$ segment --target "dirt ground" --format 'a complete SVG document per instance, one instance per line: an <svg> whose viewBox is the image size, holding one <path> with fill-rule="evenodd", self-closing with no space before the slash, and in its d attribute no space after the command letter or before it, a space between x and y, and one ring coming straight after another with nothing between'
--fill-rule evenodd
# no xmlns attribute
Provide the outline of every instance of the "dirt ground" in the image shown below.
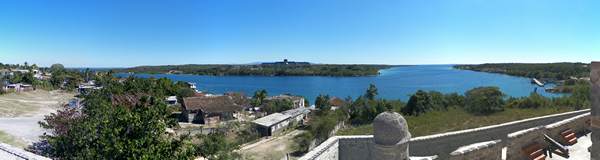
<svg viewBox="0 0 600 160"><path fill-rule="evenodd" d="M38 122L42 120L44 116L54 112L62 105L66 103L73 98L74 94L61 91L49 91L38 90L34 91L17 93L11 93L3 95L0 95L0 141L19 147L24 147L29 144L38 140L40 135L44 133L43 129L39 127Z"/></svg>
<svg viewBox="0 0 600 160"><path fill-rule="evenodd" d="M298 130L294 130L286 134L275 137L267 138L269 139L264 139L255 143L247 145L241 147L240 152L245 157L256 160L279 160L283 158L288 153L294 152L292 148L290 148L293 142L293 138L297 135L301 134L304 131ZM293 156L289 158L295 159Z"/></svg>

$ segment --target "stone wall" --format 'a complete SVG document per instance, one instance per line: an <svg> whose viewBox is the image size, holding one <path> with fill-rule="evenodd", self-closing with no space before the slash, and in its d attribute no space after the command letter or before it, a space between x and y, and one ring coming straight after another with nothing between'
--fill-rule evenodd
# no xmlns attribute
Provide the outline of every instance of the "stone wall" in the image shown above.
<svg viewBox="0 0 600 160"><path fill-rule="evenodd" d="M449 160L472 160L476 159L487 160L501 160L502 158L502 151L503 145L501 144L501 140L493 140L495 141L490 141L471 144L466 146L460 147L454 151L450 153L450 155Z"/></svg>
<svg viewBox="0 0 600 160"><path fill-rule="evenodd" d="M338 137L332 137L327 140L316 147L312 150L304 155L298 160L338 160L339 158L339 148L338 150L339 145L339 141Z"/></svg>
<svg viewBox="0 0 600 160"><path fill-rule="evenodd" d="M545 134L556 140L561 143L566 144L561 137L560 133L565 130L570 129L577 133L580 133L585 132L587 123L586 125L585 121L589 120L590 114L591 113L588 113L580 115L574 117L563 120L549 125L545 126Z"/></svg>
<svg viewBox="0 0 600 160"><path fill-rule="evenodd" d="M410 144L410 156L425 156L438 155L440 159L448 159L448 155L457 148L470 144L501 139L504 144L507 140L507 134L539 126L543 126L590 111L589 109L570 112L545 116L510 122L502 124L471 129L426 136L412 138Z"/></svg>
<svg viewBox="0 0 600 160"><path fill-rule="evenodd" d="M369 159L370 155L372 149L374 144L372 135L367 135L369 136L338 136L339 138L339 158L342 160L362 160Z"/></svg>
<svg viewBox="0 0 600 160"><path fill-rule="evenodd" d="M539 126L537 127L515 132L508 135L508 140L506 143L507 148L506 155L506 159L509 160L521 160L529 158L521 153L522 148L523 148L532 144L537 143L542 145L546 144L544 140L543 133L544 135L544 128L543 126Z"/></svg>
<svg viewBox="0 0 600 160"><path fill-rule="evenodd" d="M560 120L578 119L572 123L577 124L585 124L584 118L575 118L574 116L584 114L589 116L589 109L583 110L539 117L490 126L453 132L413 138L410 140L409 147L410 156L432 156L437 155L439 159L449 159L451 153L462 147L482 142L495 141L499 141L489 148L473 150L462 155L458 155L452 156L460 159L460 156L487 155L491 152L495 152L497 148L508 146L507 151L514 155L520 155L520 149L526 144L530 144L530 141L539 141L543 142L543 134L545 130L544 126L559 122L562 124L572 125L564 122ZM373 135L366 136L336 136L330 138L301 158L303 160L323 159L326 160L343 160L368 159L373 145ZM496 153L501 155L501 150ZM512 157L514 160L519 158Z"/></svg>

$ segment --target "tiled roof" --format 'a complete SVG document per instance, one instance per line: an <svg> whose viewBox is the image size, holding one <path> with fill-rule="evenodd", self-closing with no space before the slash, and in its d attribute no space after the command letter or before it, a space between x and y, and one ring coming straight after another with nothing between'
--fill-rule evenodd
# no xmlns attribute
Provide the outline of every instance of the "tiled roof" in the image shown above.
<svg viewBox="0 0 600 160"><path fill-rule="evenodd" d="M183 103L186 110L201 110L204 112L212 113L225 112L230 112L243 110L241 106L235 103L234 99L230 96L205 96L203 97L188 97L183 99Z"/></svg>

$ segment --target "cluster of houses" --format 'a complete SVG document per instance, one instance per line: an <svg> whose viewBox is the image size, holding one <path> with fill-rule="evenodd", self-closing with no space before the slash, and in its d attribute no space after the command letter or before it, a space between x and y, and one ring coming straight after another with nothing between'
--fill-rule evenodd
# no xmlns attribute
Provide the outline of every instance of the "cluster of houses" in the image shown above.
<svg viewBox="0 0 600 160"><path fill-rule="evenodd" d="M80 93L78 94L84 95L89 94L91 91L96 90L102 89L103 87L96 84L94 80L90 80L90 81L82 83L79 84L77 90Z"/></svg>
<svg viewBox="0 0 600 160"><path fill-rule="evenodd" d="M281 100L287 100L292 102L292 109L276 113L266 115L261 111L260 106L254 106L250 105L250 98L239 93L227 93L219 95L206 94L199 92L194 96L182 98L180 103L176 96L170 96L166 98L166 102L173 105L180 104L181 110L181 114L179 119L180 123L184 123L201 125L209 128L218 126L222 123L232 121L245 121L252 122L261 136L271 136L276 135L287 129L300 125L304 125L308 121L310 112L316 108L308 107L305 103L304 97L283 94L264 98L265 102ZM332 109L336 109L343 105L344 100L337 98L332 98L330 102ZM245 114L251 114L253 118L247 119L241 118ZM256 120L254 117L258 117Z"/></svg>
<svg viewBox="0 0 600 160"><path fill-rule="evenodd" d="M23 74L32 72L35 79L46 80L50 78L51 74L50 73L42 72L36 69L29 70L23 69L0 69L0 77L9 77L13 76L17 73L21 73ZM17 83L9 83L8 81L4 80L0 83L2 83L2 91L7 92L19 92L30 91L34 90L34 88L31 84Z"/></svg>
<svg viewBox="0 0 600 160"><path fill-rule="evenodd" d="M176 96L170 96L166 98L168 104L181 104L181 114L179 120L182 123L199 124L208 127L214 127L224 122L233 121L247 121L241 118L243 114L253 114L253 117L261 117L252 121L255 125L262 136L271 136L281 132L282 130L305 123L311 109L305 105L305 99L299 96L285 95L278 95L265 98L264 101L288 100L293 104L292 109L278 113L274 113L267 115L261 112L260 106L254 106L250 105L250 98L239 93L227 93L220 95L216 95L199 93L195 96L183 98L179 103ZM256 112L247 112L249 111L258 111Z"/></svg>

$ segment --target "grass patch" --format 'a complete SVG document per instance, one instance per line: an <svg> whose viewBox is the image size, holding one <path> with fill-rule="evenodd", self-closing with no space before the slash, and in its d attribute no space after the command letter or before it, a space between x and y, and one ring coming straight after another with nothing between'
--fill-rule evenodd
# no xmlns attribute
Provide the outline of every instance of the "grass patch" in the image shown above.
<svg viewBox="0 0 600 160"><path fill-rule="evenodd" d="M459 108L452 108L446 111L434 111L423 114L419 116L405 116L408 122L409 129L413 137L429 135L440 133L474 128L498 124L529 118L571 111L575 109L562 107L559 108L551 107L546 108L530 109L506 108L504 111L484 116L479 116L471 114ZM371 135L373 132L372 124L365 124L367 125L354 126L337 131L337 135Z"/></svg>
<svg viewBox="0 0 600 160"><path fill-rule="evenodd" d="M13 136L10 135L2 131L0 131L0 142L4 143L20 148L24 148L26 145L26 143Z"/></svg>

